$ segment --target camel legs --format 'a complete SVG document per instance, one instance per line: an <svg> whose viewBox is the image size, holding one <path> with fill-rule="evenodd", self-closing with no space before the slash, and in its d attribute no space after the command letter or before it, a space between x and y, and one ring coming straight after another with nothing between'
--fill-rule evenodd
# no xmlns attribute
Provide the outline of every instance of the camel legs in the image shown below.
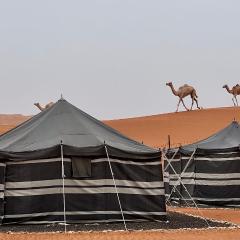
<svg viewBox="0 0 240 240"><path fill-rule="evenodd" d="M238 102L236 97L235 95L232 99L234 106L238 106Z"/></svg>
<svg viewBox="0 0 240 240"><path fill-rule="evenodd" d="M193 96L192 101L191 110L192 110L194 102L195 101L198 109L200 109L199 104L198 106L198 101L195 96L194 98Z"/></svg>
<svg viewBox="0 0 240 240"><path fill-rule="evenodd" d="M177 105L177 109L176 112L178 112L179 106L182 101L182 103L183 105L186 110L189 111L189 110L186 106L182 98L179 98L179 101Z"/></svg>
<svg viewBox="0 0 240 240"><path fill-rule="evenodd" d="M181 100L179 97L179 101L177 105L177 109L176 112L178 112L179 107Z"/></svg>
<svg viewBox="0 0 240 240"><path fill-rule="evenodd" d="M192 110L194 102L194 100L196 99L192 98L192 102L190 110Z"/></svg>
<svg viewBox="0 0 240 240"><path fill-rule="evenodd" d="M194 100L195 101L198 109L200 109L199 104L198 106L198 101L196 97L197 96L192 96L191 99L192 99L191 110L192 110L194 104Z"/></svg>
<svg viewBox="0 0 240 240"><path fill-rule="evenodd" d="M189 110L186 106L182 98L181 101L186 110L189 111Z"/></svg>
<svg viewBox="0 0 240 240"><path fill-rule="evenodd" d="M240 106L238 104L237 96L235 95L234 97L236 102L236 106Z"/></svg>
<svg viewBox="0 0 240 240"><path fill-rule="evenodd" d="M199 104L198 106L198 101L195 97L194 100L196 103L198 109L200 109Z"/></svg>

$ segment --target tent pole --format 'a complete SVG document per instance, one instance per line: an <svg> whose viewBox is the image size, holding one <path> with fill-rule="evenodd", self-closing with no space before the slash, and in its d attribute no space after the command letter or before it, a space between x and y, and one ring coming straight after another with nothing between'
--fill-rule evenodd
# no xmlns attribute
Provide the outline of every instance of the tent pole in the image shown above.
<svg viewBox="0 0 240 240"><path fill-rule="evenodd" d="M175 151L177 152L174 152L173 156L171 158L170 162L168 161L169 159L166 161L168 162L166 167L165 165L164 168L164 172L165 172L170 164L170 163L175 157L179 150L179 148ZM164 158L167 159L165 152L162 151L163 155L164 153Z"/></svg>
<svg viewBox="0 0 240 240"><path fill-rule="evenodd" d="M169 134L168 136L168 147L170 150L171 146L171 138Z"/></svg>
<svg viewBox="0 0 240 240"><path fill-rule="evenodd" d="M177 188L178 181L173 187L173 188L170 193L167 199L166 198L166 202L167 202L171 205L172 205L170 200L171 196L175 190L177 191L179 195L185 202L188 207L190 207L188 203L184 198L183 196ZM175 175L179 178L178 175L172 165L170 161L172 161L178 151L177 149L177 152L175 152L174 156L171 160L167 158L164 152L163 153L163 157L168 163L167 167L168 166L170 166L172 169Z"/></svg>
<svg viewBox="0 0 240 240"><path fill-rule="evenodd" d="M180 174L177 174L171 163L166 159L169 163L169 167L170 166L177 177L178 179L174 186L173 187L173 188L170 194L169 198L170 198L172 194L175 190L177 188L178 182L181 186L181 183L183 186L182 180L181 182L181 178L183 174L186 170L195 153L196 152L196 148L195 150L192 154L183 171L182 170Z"/></svg>
<svg viewBox="0 0 240 240"><path fill-rule="evenodd" d="M113 180L116 193L119 205L122 217L125 229L125 231L128 231L126 224L125 218L124 215L122 208L121 203L119 196L119 193L118 192L116 183L114 175L111 164L108 151L107 148L107 147L105 144L105 149L108 160L109 165L112 177Z"/></svg>
<svg viewBox="0 0 240 240"><path fill-rule="evenodd" d="M65 234L67 231L66 216L66 208L65 193L65 178L64 163L63 147L63 144L61 140L61 155L62 171L62 186L63 202L63 212L64 220Z"/></svg>

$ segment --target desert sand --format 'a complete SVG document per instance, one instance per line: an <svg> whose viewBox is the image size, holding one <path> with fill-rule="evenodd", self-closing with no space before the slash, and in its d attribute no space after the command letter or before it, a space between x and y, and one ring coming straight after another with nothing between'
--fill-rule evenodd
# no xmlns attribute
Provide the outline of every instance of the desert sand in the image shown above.
<svg viewBox="0 0 240 240"><path fill-rule="evenodd" d="M228 107L226 108L221 108L197 110L187 112L171 113L149 116L125 119L105 121L107 124L128 136L147 145L158 148L167 147L168 145L168 135L170 135L171 143L171 147L174 147L191 143L204 139L230 124L233 120L240 121L240 107Z"/></svg>
<svg viewBox="0 0 240 240"><path fill-rule="evenodd" d="M0 134L2 134L6 132L20 124L25 121L29 119L32 116L26 116L19 114L0 114Z"/></svg>
<svg viewBox="0 0 240 240"><path fill-rule="evenodd" d="M26 116L19 114L0 114L0 125L15 125L15 126L30 118L32 116Z"/></svg>
<svg viewBox="0 0 240 240"><path fill-rule="evenodd" d="M66 233L68 234L60 233L50 233L28 234L0 234L0 239L3 240L37 240L35 239L42 240L46 239L51 240L77 240L75 239L87 240L91 239L92 240L127 240L125 239L134 240L149 240L149 239L153 240L157 239L166 240L190 240L194 239L199 240L224 240L222 239L231 240L238 240L240 235L240 229L213 229L211 230L185 230L165 231L161 231L127 232L101 232L83 233L85 232L79 233Z"/></svg>

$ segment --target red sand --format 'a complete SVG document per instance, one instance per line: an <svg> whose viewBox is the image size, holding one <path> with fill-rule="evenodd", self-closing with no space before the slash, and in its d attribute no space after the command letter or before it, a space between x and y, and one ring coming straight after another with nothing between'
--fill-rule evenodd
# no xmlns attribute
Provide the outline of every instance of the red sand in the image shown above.
<svg viewBox="0 0 240 240"><path fill-rule="evenodd" d="M0 134L2 134L6 132L23 122L29 119L31 117L29 116L24 116L20 114L8 114L10 115L4 114L0 114Z"/></svg>
<svg viewBox="0 0 240 240"><path fill-rule="evenodd" d="M235 119L239 121L240 119L240 108L236 107L230 107L228 108L222 108L210 109L196 110L188 112L171 113L142 117L125 119L105 121L107 124L130 137L147 145L154 147L166 147L168 142L168 135L171 135L171 147L188 144L206 138L229 124Z"/></svg>
<svg viewBox="0 0 240 240"><path fill-rule="evenodd" d="M17 125L30 118L30 116L26 116L19 114L0 114L0 125Z"/></svg>
<svg viewBox="0 0 240 240"><path fill-rule="evenodd" d="M149 231L139 232L106 232L78 233L69 233L65 234L63 233L59 233L27 234L0 234L0 239L3 240L47 240L45 239L52 240L75 240L79 239L84 240L127 240L127 239L132 240L148 240L150 239L155 240L159 239L164 240L193 240L191 239L200 240L236 240L240 239L240 229L215 229L213 230L188 230L166 231L157 231L153 232Z"/></svg>

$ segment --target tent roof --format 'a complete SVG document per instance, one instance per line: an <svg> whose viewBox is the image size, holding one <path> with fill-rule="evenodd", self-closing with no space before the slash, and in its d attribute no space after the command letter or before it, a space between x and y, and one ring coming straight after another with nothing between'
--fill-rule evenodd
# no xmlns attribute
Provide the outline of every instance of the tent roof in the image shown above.
<svg viewBox="0 0 240 240"><path fill-rule="evenodd" d="M180 151L185 152L192 152L196 149L198 149L198 152L223 151L231 150L235 149L239 149L240 143L240 126L237 121L233 121L232 123L225 128L221 130L215 134L204 140L188 145L184 146L180 148Z"/></svg>
<svg viewBox="0 0 240 240"><path fill-rule="evenodd" d="M65 100L61 99L53 105L53 106L33 117L19 126L1 136L0 139L0 158L21 159L29 159L49 157L59 155L61 140L64 147L64 154L73 155L93 156L106 155L105 150L105 146L107 146L109 153L109 155L119 157L142 159L153 157L159 157L160 155L159 151L139 143L124 136L115 130L80 110Z"/></svg>

